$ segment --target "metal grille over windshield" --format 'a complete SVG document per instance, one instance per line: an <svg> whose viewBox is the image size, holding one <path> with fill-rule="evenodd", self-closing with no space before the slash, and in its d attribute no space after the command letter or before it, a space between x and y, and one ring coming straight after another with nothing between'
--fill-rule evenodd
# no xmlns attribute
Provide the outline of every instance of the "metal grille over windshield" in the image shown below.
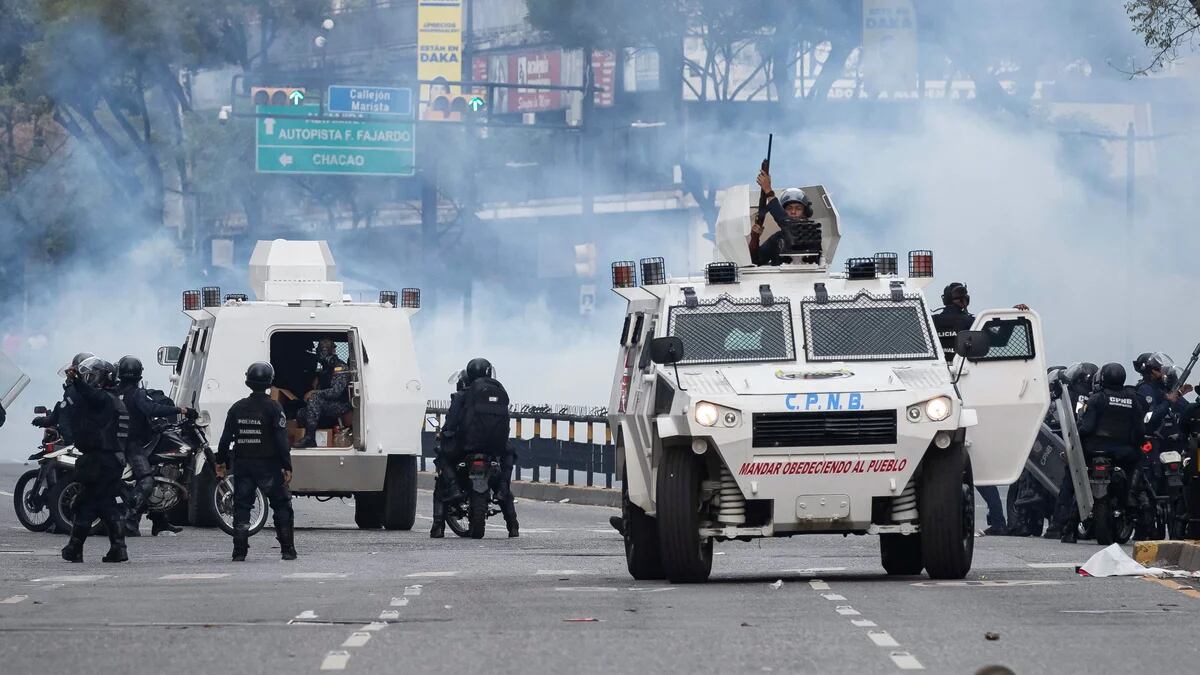
<svg viewBox="0 0 1200 675"><path fill-rule="evenodd" d="M734 299L728 296L722 296L714 301L702 302L693 309L681 304L671 307L669 317L669 335L681 338L684 344L684 358L680 363L687 364L786 361L796 360L790 303L786 298L775 298L773 304L764 307L760 299Z"/></svg>
<svg viewBox="0 0 1200 675"><path fill-rule="evenodd" d="M833 361L909 360L934 359L938 354L929 326L923 299L918 295L905 295L902 300L894 300L889 296L875 297L863 292L855 296L830 296L827 302L821 303L814 300L804 300L801 304L807 360L814 362Z"/></svg>

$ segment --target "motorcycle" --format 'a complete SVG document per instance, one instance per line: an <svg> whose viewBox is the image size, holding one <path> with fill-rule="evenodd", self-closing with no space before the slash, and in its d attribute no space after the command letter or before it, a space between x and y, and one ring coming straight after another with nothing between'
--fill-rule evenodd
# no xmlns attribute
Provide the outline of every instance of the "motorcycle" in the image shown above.
<svg viewBox="0 0 1200 675"><path fill-rule="evenodd" d="M1182 539L1188 523L1188 509L1184 488L1184 464L1182 452L1168 449L1176 444L1167 442L1179 440L1170 436L1178 427L1167 423L1161 431L1148 438L1141 448L1145 456L1134 480L1133 490L1140 515L1141 536L1156 539Z"/></svg>
<svg viewBox="0 0 1200 675"><path fill-rule="evenodd" d="M502 470L499 460L482 453L474 453L466 456L454 467L439 467L439 471L450 470L460 490L459 498L443 501L446 525L458 536L479 539L484 537L487 519L502 512L497 497ZM435 499L441 499L441 480L434 487ZM437 430L437 421L430 417L429 423Z"/></svg>
<svg viewBox="0 0 1200 675"><path fill-rule="evenodd" d="M1095 455L1088 460L1088 475L1093 497L1092 524L1092 532L1098 544L1106 546L1115 543L1125 544L1132 538L1135 525L1135 509L1131 508L1130 499L1131 482L1125 471L1114 463L1110 457L1102 455Z"/></svg>
<svg viewBox="0 0 1200 675"><path fill-rule="evenodd" d="M38 468L27 471L18 478L13 491L14 507L19 522L27 529L33 532L43 532L56 530L56 522L52 515L50 498L55 486L70 475L55 458L69 452L73 448L64 443L61 436L55 428L46 428L38 450L28 457L28 461L37 461ZM38 415L46 415L47 409L43 406L39 406L33 411Z"/></svg>
<svg viewBox="0 0 1200 675"><path fill-rule="evenodd" d="M212 454L205 431L209 423L207 414L203 414L197 419L183 418L180 422L157 425L152 443L154 448L149 457L153 487L147 499L148 512L168 513L183 507L192 499L205 500L203 507L214 516L217 525L229 535L233 535L233 491L232 474L216 482L207 490L194 490L197 458L203 455L212 463ZM74 501L78 497L80 484L71 481L53 498L52 507L60 526L68 530L74 515ZM259 488L251 514L250 528L252 535L262 529L267 521L268 510L265 494ZM126 466L122 475L127 494L133 494L136 484L130 468ZM73 465L77 456L67 460Z"/></svg>

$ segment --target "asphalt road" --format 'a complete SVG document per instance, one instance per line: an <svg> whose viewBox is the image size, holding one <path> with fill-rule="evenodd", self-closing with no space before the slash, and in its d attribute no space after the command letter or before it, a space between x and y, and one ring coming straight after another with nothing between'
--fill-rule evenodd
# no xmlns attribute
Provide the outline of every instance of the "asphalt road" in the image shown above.
<svg viewBox="0 0 1200 675"><path fill-rule="evenodd" d="M106 538L89 539L83 564L66 564L57 556L65 537L24 531L7 505L20 465L2 464L0 473L0 673L267 673L333 670L355 673L795 673L890 673L912 668L941 673L973 673L985 665L1004 664L1017 673L1195 672L1200 649L1190 635L1200 623L1200 600L1148 579L1082 579L1071 568L1099 549L1093 545L1066 545L1039 539L979 538L969 582L937 583L918 577L889 579L878 565L878 545L873 537L816 536L718 546L712 582L694 587L631 581L625 571L620 537L606 524L611 508L519 502L523 536L507 540L499 519L484 540L428 539L428 495L423 493L418 529L409 533L355 530L351 503L297 500L299 561L282 562L270 529L253 538L247 563L229 563L230 539L217 530L186 530L180 536L130 539L131 564L101 564Z"/></svg>

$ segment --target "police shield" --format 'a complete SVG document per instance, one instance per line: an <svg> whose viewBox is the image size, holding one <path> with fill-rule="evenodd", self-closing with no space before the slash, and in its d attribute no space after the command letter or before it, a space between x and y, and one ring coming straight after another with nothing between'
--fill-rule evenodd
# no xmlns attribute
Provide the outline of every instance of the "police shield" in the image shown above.
<svg viewBox="0 0 1200 675"><path fill-rule="evenodd" d="M7 410L30 382L29 378L4 354L0 351L0 405Z"/></svg>

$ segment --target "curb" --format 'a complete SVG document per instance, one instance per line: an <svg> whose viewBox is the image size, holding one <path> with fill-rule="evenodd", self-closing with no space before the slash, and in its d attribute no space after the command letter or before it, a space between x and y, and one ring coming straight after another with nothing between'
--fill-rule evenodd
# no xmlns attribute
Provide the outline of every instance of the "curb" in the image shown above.
<svg viewBox="0 0 1200 675"><path fill-rule="evenodd" d="M515 480L510 483L514 497L537 501L548 501L559 502L566 500L573 504L620 508L621 502L620 490L593 487L564 485L541 482L519 481ZM417 484L419 489L433 490L433 472L418 472Z"/></svg>
<svg viewBox="0 0 1200 675"><path fill-rule="evenodd" d="M1138 542L1134 548L1134 559L1145 566L1176 568L1192 572L1200 571L1200 541L1192 540L1190 541L1158 541Z"/></svg>

